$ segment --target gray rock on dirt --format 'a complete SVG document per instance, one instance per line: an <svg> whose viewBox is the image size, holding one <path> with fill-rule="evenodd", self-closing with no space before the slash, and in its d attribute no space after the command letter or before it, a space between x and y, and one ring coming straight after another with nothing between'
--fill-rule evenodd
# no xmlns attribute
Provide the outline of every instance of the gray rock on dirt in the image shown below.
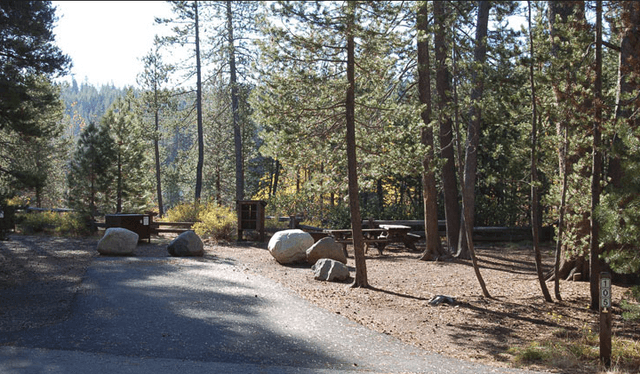
<svg viewBox="0 0 640 374"><path fill-rule="evenodd" d="M124 228L107 228L104 235L97 245L97 251L102 255L128 256L133 255L139 239L139 235L136 233Z"/></svg>
<svg viewBox="0 0 640 374"><path fill-rule="evenodd" d="M344 264L338 261L324 258L319 260L313 265L312 269L314 272L314 277L316 280L331 281L338 281L338 282L347 280L349 277L349 271L348 267Z"/></svg>
<svg viewBox="0 0 640 374"><path fill-rule="evenodd" d="M200 257L204 255L204 244L198 235L193 231L189 230L181 234L172 241L166 248L171 256L182 257Z"/></svg>
<svg viewBox="0 0 640 374"><path fill-rule="evenodd" d="M345 264L347 263L347 259L342 248L342 245L336 242L334 238L330 237L325 237L320 240L311 246L306 252L307 262L311 264L315 264L319 259L326 258L335 260Z"/></svg>
<svg viewBox="0 0 640 374"><path fill-rule="evenodd" d="M268 244L268 249L271 255L281 264L290 264L304 262L307 260L307 249L314 244L314 239L310 234L299 229L291 229L277 232L273 235Z"/></svg>

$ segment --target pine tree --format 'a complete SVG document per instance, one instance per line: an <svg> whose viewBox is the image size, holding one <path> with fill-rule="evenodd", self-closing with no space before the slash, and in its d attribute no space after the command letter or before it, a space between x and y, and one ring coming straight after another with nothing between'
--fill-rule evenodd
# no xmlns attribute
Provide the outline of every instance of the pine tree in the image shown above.
<svg viewBox="0 0 640 374"><path fill-rule="evenodd" d="M441 173L443 186L445 210L447 245L448 251L455 252L458 247L458 242L460 230L460 207L458 199L458 190L455 167L455 149L453 129L453 113L450 109L452 105L452 83L451 70L447 62L450 51L451 38L447 35L450 28L449 13L446 8L450 6L449 2L439 2L434 2L434 20L435 24L434 39L436 66L436 82L440 151L440 156L443 160Z"/></svg>
<svg viewBox="0 0 640 374"><path fill-rule="evenodd" d="M91 121L82 131L70 164L70 170L68 178L69 190L69 206L82 214L88 219L92 220L101 213L105 214L105 196L109 190L108 184L112 181L109 172L114 160L112 149L114 145L112 140L105 128L101 128Z"/></svg>
<svg viewBox="0 0 640 374"><path fill-rule="evenodd" d="M49 1L1 1L0 9L0 94L0 131L8 130L31 136L38 136L41 131L36 117L47 111L49 107L56 104L58 96L50 92L39 90L38 80L44 77L50 79L64 73L70 66L70 59L55 46L53 30L55 19L55 10Z"/></svg>
<svg viewBox="0 0 640 374"><path fill-rule="evenodd" d="M612 3L610 28L616 32L612 36L619 40L619 53L617 66L615 111L613 121L616 131L610 142L611 151L607 159L609 183L604 187L601 205L598 209L597 216L601 224L601 237L603 245L603 257L616 273L627 274L640 274L640 236L637 228L640 221L640 202L637 192L640 188L638 176L640 142L639 129L640 121L637 114L640 103L638 99L638 91L640 87L640 60L638 40L637 36L640 29L640 5L636 2Z"/></svg>
<svg viewBox="0 0 640 374"><path fill-rule="evenodd" d="M431 87L431 74L428 25L429 14L427 2L423 1L419 6L417 17L418 34L417 38L418 70L418 85L420 102L424 105L421 115L424 125L421 131L421 140L423 145L427 147L423 162L423 190L426 248L420 260L435 260L446 254L441 244L438 225L437 193L436 189L434 139L433 130L431 122L432 110Z"/></svg>
<svg viewBox="0 0 640 374"><path fill-rule="evenodd" d="M163 109L166 111L170 97L170 91L164 87L168 82L170 73L173 69L172 65L165 64L162 60L162 56L160 52L160 41L156 38L153 49L147 55L143 57L144 67L144 72L138 75L138 83L144 91L142 99L145 112L150 113L153 118L153 126L150 132L154 150L154 154L156 181L156 195L159 212L159 216L163 217L164 211L162 192L161 160L160 158L160 139L162 135L160 126L161 116Z"/></svg>
<svg viewBox="0 0 640 374"><path fill-rule="evenodd" d="M194 192L195 202L199 201L201 197L203 178L204 154L203 115L202 104L202 63L201 42L200 7L198 1L186 2L188 1L171 1L172 9L175 14L175 19L156 19L156 23L167 24L178 24L173 29L175 35L162 38L162 42L171 45L179 44L183 46L186 44L194 44L193 58L195 61L195 68L191 63L187 69L189 76L196 75L196 91L195 102L197 138L197 154L196 177Z"/></svg>
<svg viewBox="0 0 640 374"><path fill-rule="evenodd" d="M378 2L337 4L321 3L279 2L271 7L284 20L286 27L275 26L267 27L264 33L269 37L261 46L265 63L253 103L259 118L265 126L265 155L276 158L287 172L295 178L297 192L310 186L313 195L348 192L357 266L355 285L367 286L362 240L360 240L359 181L366 172L373 176L392 166L379 161L383 159L404 169L413 168L417 171L420 167L420 161L402 162L395 157L396 147L384 146L404 138L412 138L416 147L418 142L406 128L405 117L399 115L397 102L402 90L394 79L402 75L406 68L398 60L397 55L405 53L397 45L400 36L396 29L407 13L399 4ZM410 123L417 128L417 117ZM356 162L356 146L360 153ZM347 131L346 143L344 136L345 127ZM372 150L369 154L360 150Z"/></svg>
<svg viewBox="0 0 640 374"><path fill-rule="evenodd" d="M150 207L151 191L150 185L151 179L150 167L147 150L144 140L142 122L137 103L131 89L126 96L116 101L101 120L101 125L109 134L113 140L112 156L114 161L110 169L114 184L111 190L114 191L115 207L111 207L118 213L141 213Z"/></svg>

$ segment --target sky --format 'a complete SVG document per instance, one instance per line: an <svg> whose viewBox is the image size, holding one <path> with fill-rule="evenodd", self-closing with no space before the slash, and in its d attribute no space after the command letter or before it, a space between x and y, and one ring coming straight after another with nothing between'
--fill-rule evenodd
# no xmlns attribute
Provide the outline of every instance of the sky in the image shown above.
<svg viewBox="0 0 640 374"><path fill-rule="evenodd" d="M73 60L73 67L71 72L78 83L86 81L94 85L113 84L118 87L136 86L136 75L143 71L143 63L139 60L151 50L155 35L164 31L161 25L154 25L154 17L171 17L170 5L165 1L52 1L53 6L57 8L56 13L59 19L54 29L57 46ZM60 80L71 82L71 75Z"/></svg>
<svg viewBox="0 0 640 374"><path fill-rule="evenodd" d="M54 28L57 46L73 60L72 74L58 80L71 82L72 75L79 84L86 81L97 86L108 84L113 84L118 87L136 86L136 76L143 71L143 63L139 60L150 51L156 34L168 33L167 28L154 23L155 17L171 18L172 14L170 5L165 1L51 1L57 9L56 13L59 19ZM522 19L514 20L517 28Z"/></svg>

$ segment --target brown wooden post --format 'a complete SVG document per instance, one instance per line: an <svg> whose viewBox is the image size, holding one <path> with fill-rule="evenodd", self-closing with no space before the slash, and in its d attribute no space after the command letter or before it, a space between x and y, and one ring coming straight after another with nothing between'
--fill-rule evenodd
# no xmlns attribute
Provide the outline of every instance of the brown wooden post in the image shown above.
<svg viewBox="0 0 640 374"><path fill-rule="evenodd" d="M257 229L259 232L260 243L265 241L265 207L267 203L264 201L258 201L257 204Z"/></svg>
<svg viewBox="0 0 640 374"><path fill-rule="evenodd" d="M600 326L599 330L600 348L600 362L607 368L609 368L611 364L611 352L612 348L611 337L611 328L612 324L611 309L612 305L611 301L612 297L611 292L611 275L607 272L601 272L599 285L600 291Z"/></svg>
<svg viewBox="0 0 640 374"><path fill-rule="evenodd" d="M243 229L242 224L243 226L242 213L242 204L240 200L236 200L237 220L237 241L243 241Z"/></svg>
<svg viewBox="0 0 640 374"><path fill-rule="evenodd" d="M369 217L368 220L368 227L369 229L373 229L376 228L375 222L373 217Z"/></svg>

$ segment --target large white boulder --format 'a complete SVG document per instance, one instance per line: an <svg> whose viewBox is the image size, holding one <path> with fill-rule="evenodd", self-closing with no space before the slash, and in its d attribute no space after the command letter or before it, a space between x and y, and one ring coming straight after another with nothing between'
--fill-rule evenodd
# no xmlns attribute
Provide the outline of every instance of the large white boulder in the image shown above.
<svg viewBox="0 0 640 374"><path fill-rule="evenodd" d="M133 255L139 239L139 235L132 231L122 228L117 228L113 227L111 228L107 228L103 237L98 243L97 250L102 255L109 255L124 256Z"/></svg>
<svg viewBox="0 0 640 374"><path fill-rule="evenodd" d="M308 263L314 265L320 258L327 258L335 260L341 262L345 264L347 263L347 259L345 255L341 244L336 242L334 238L330 237L326 237L321 239L310 247L306 252L307 260Z"/></svg>
<svg viewBox="0 0 640 374"><path fill-rule="evenodd" d="M306 250L313 245L314 241L311 235L308 233L298 229L291 229L277 232L273 235L268 244L268 249L271 255L281 264L289 264L301 262L305 262L307 257Z"/></svg>
<svg viewBox="0 0 640 374"><path fill-rule="evenodd" d="M348 267L344 264L338 261L330 259L320 259L313 265L312 269L314 273L314 277L316 280L331 281L344 281L348 279L350 275Z"/></svg>
<svg viewBox="0 0 640 374"><path fill-rule="evenodd" d="M204 245L200 237L193 231L189 230L182 233L177 237L171 241L167 248L168 251L171 256L182 257L204 256Z"/></svg>

